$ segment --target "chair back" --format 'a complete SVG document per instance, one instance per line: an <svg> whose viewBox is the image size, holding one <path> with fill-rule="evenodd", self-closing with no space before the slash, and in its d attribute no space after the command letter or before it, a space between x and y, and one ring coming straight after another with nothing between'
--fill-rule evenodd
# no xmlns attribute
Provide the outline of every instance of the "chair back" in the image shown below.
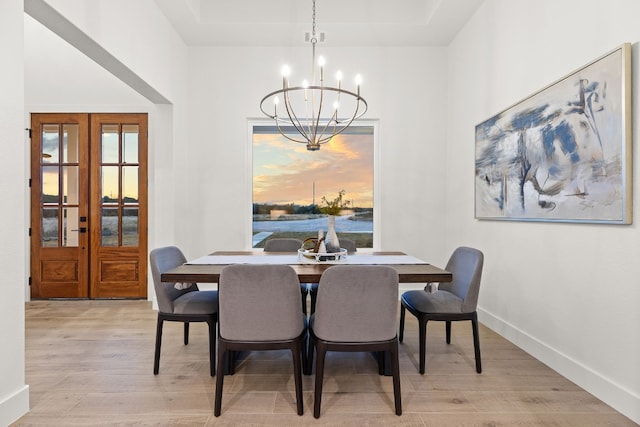
<svg viewBox="0 0 640 427"><path fill-rule="evenodd" d="M296 272L288 265L270 265L238 264L224 267L220 275L218 290L219 302L219 335L226 340L249 341L269 341L288 340L298 337L304 329L304 322L300 292L300 285Z"/></svg>
<svg viewBox="0 0 640 427"><path fill-rule="evenodd" d="M448 271L452 273L452 282L444 283L439 283L438 289L448 291L456 295L463 300L462 313L470 313L476 311L484 259L483 253L479 250L467 247L459 247L454 251L445 268Z"/></svg>
<svg viewBox="0 0 640 427"><path fill-rule="evenodd" d="M357 251L356 243L353 240L344 238L340 238L339 240L341 248L346 249L348 253L352 253Z"/></svg>
<svg viewBox="0 0 640 427"><path fill-rule="evenodd" d="M293 238L273 238L267 240L264 247L264 252L297 252L301 248L303 243L301 240Z"/></svg>
<svg viewBox="0 0 640 427"><path fill-rule="evenodd" d="M174 287L175 283L165 283L161 282L161 274L185 263L186 259L181 250L174 246L169 246L153 249L150 253L150 262L159 312L170 313L174 312L173 300L188 292L198 291L198 287L195 283L185 289L179 290Z"/></svg>
<svg viewBox="0 0 640 427"><path fill-rule="evenodd" d="M329 268L321 276L312 327L315 334L318 338L328 341L345 342L371 342L389 340L395 338L398 328L398 273L392 268L387 266L371 265L337 265Z"/></svg>

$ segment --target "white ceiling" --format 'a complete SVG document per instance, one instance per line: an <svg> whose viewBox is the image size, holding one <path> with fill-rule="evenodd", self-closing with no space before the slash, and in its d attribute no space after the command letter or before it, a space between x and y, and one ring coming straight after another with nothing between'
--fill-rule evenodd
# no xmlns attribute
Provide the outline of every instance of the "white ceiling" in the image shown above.
<svg viewBox="0 0 640 427"><path fill-rule="evenodd" d="M326 32L326 46L447 46L484 0L316 0L316 33ZM155 0L161 10L188 46L288 46L303 45L305 32L312 32L312 0Z"/></svg>

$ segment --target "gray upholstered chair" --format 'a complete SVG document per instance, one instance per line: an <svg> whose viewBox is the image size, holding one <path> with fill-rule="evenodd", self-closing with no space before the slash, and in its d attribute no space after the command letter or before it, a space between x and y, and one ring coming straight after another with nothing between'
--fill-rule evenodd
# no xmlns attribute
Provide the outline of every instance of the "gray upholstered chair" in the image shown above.
<svg viewBox="0 0 640 427"><path fill-rule="evenodd" d="M341 248L346 249L348 253L353 253L357 250L355 241L348 239L344 238L340 238L339 240Z"/></svg>
<svg viewBox="0 0 640 427"><path fill-rule="evenodd" d="M288 265L260 265L238 264L224 267L220 275L219 284L219 303L218 361L219 367L216 382L214 416L220 416L224 377L225 373L223 367L228 361L229 353L246 350L253 351L288 349L292 352L298 416L303 414L302 379L302 366L304 358L304 343L306 339L306 319L302 312L298 278L296 272Z"/></svg>
<svg viewBox="0 0 640 427"><path fill-rule="evenodd" d="M420 353L419 368L420 375L425 373L426 333L427 321L446 321L446 341L449 345L451 341L451 321L471 320L474 344L476 368L477 374L482 372L476 307L478 298L484 259L483 253L477 249L465 247L459 247L454 251L447 264L445 269L452 273L452 282L439 284L438 290L433 293L421 290L407 291L401 296L401 311L399 337L400 342L403 342L405 315L406 309L418 319L419 327L419 349Z"/></svg>
<svg viewBox="0 0 640 427"><path fill-rule="evenodd" d="M398 321L398 274L393 268L386 266L337 265L329 268L324 272L319 283L316 310L310 319L309 330L309 348L307 362L307 372L311 372L314 348L317 354L315 367L316 371L314 405L314 417L319 418L320 412L325 356L327 351L368 352L376 352L379 356L389 351L392 368L395 406L395 413L400 416L402 412L399 371L397 327Z"/></svg>
<svg viewBox="0 0 640 427"><path fill-rule="evenodd" d="M293 238L272 238L265 241L264 252L291 252L296 253L302 247L303 243L301 240ZM300 287L302 304L302 308L305 315L307 314L307 306L306 302L309 291L307 283L301 283Z"/></svg>
<svg viewBox="0 0 640 427"><path fill-rule="evenodd" d="M200 291L198 285L194 283L184 289L177 289L174 283L161 283L161 274L185 263L186 259L180 249L174 246L155 248L150 253L150 262L158 307L154 369L154 374L158 374L162 339L163 321L175 321L184 323L184 344L188 345L189 335L189 322L207 322L209 330L210 375L214 377L216 369L215 361L216 347L216 327L218 308L218 291Z"/></svg>
<svg viewBox="0 0 640 427"><path fill-rule="evenodd" d="M293 238L272 238L265 241L264 252L290 252L297 253L298 249L302 247L303 242L301 240Z"/></svg>
<svg viewBox="0 0 640 427"><path fill-rule="evenodd" d="M318 283L310 283L308 289L310 297L310 314L313 314L315 311L317 295ZM340 238L339 240L341 248L346 249L349 254L355 253L357 250L356 244L354 240L344 238Z"/></svg>

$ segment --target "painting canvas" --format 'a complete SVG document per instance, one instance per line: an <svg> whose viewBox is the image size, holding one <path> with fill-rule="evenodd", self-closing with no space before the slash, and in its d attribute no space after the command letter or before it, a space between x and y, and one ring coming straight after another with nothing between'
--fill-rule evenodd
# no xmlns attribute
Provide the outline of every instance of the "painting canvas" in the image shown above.
<svg viewBox="0 0 640 427"><path fill-rule="evenodd" d="M475 217L480 219L631 224L631 137L630 44L625 44L603 56L476 126L475 197Z"/></svg>

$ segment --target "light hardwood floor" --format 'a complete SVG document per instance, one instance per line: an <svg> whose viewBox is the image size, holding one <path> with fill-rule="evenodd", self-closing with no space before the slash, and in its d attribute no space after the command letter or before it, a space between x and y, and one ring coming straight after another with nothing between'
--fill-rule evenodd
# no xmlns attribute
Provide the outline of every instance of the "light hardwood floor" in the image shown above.
<svg viewBox="0 0 640 427"><path fill-rule="evenodd" d="M221 417L213 417L214 378L209 376L206 324L192 324L189 346L182 345L182 324L166 322L159 376L152 375L156 314L147 301L33 301L26 304L26 379L30 389L31 411L13 425L18 426L174 425L178 426L249 425L296 426L300 425L439 426L631 426L636 424L485 327L480 328L483 374L475 374L471 330L469 322L453 323L452 344L445 344L443 323L429 323L426 375L417 374L417 321L408 314L404 342L400 350L403 416L394 416L391 378L378 376L376 363L369 354L330 353L327 360L321 418L313 419L313 376L303 378L305 414L300 417L296 413L290 358L288 352L252 353L239 365L235 375L226 377Z"/></svg>

